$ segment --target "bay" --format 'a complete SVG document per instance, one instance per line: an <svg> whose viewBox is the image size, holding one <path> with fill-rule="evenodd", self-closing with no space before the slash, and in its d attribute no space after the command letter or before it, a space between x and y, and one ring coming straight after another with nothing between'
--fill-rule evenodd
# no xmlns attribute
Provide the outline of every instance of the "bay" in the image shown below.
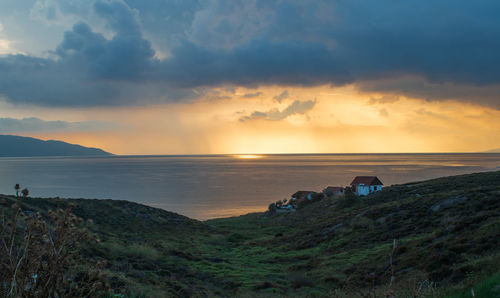
<svg viewBox="0 0 500 298"><path fill-rule="evenodd" d="M325 186L347 186L356 175L377 175L385 186L446 176L487 171L500 170L500 154L492 153L448 154L307 154L285 155L210 155L188 156L134 156L78 157L10 158L0 158L0 193L13 194L16 182L28 188L32 197L57 197L115 199L132 201L168 210L201 220L220 217L235 216L251 212L264 211L271 202L290 197L297 190L321 191Z"/></svg>

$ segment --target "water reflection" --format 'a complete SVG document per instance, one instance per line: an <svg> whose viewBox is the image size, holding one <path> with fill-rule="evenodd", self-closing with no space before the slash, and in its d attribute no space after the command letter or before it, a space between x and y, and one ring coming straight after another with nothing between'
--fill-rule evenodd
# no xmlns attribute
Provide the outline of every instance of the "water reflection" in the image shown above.
<svg viewBox="0 0 500 298"><path fill-rule="evenodd" d="M264 157L263 155L247 154L243 154L239 155L232 155L236 158L241 159L259 159Z"/></svg>
<svg viewBox="0 0 500 298"><path fill-rule="evenodd" d="M445 176L500 169L500 154L353 154L311 155L274 155L244 154L240 155L190 156L123 156L80 158L0 158L0 193L13 194L16 182L28 188L33 197L61 197L123 199L151 205L199 219L238 215L266 209L270 202L286 198L296 191L303 189L320 191L328 185L347 185L355 175L376 175L387 185L416 181Z"/></svg>

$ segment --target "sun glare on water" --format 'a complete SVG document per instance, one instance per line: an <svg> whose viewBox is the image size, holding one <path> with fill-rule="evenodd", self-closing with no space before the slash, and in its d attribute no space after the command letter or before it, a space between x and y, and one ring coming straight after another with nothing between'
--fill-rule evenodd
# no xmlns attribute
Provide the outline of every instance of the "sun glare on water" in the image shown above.
<svg viewBox="0 0 500 298"><path fill-rule="evenodd" d="M261 155L249 154L241 154L239 155L234 155L235 158L244 159L257 159L265 157Z"/></svg>

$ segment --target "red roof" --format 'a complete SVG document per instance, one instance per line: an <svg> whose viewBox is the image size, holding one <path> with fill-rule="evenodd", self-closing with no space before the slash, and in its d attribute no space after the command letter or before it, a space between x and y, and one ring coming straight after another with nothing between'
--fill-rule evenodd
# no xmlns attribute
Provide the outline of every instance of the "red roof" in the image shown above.
<svg viewBox="0 0 500 298"><path fill-rule="evenodd" d="M357 185L361 184L368 185L383 185L383 183L375 176L356 176L352 182L351 181L351 185Z"/></svg>
<svg viewBox="0 0 500 298"><path fill-rule="evenodd" d="M306 199L309 194L314 193L314 191L298 191L296 192L292 195L292 199L294 196L296 199L297 200L301 200Z"/></svg>

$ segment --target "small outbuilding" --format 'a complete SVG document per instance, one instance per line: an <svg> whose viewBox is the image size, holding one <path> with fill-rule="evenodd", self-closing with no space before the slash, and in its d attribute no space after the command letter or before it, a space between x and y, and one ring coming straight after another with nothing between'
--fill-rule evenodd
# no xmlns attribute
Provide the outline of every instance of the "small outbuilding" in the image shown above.
<svg viewBox="0 0 500 298"><path fill-rule="evenodd" d="M383 183L375 176L356 176L352 182L351 181L351 186L352 188L354 193L360 196L367 195L371 193L376 192L382 190Z"/></svg>
<svg viewBox="0 0 500 298"><path fill-rule="evenodd" d="M312 195L316 192L312 191L298 191L292 195L291 200L293 202L294 202L298 203L307 199L308 200L312 200Z"/></svg>
<svg viewBox="0 0 500 298"><path fill-rule="evenodd" d="M322 190L325 197L330 197L344 194L344 187L334 186L329 186Z"/></svg>

